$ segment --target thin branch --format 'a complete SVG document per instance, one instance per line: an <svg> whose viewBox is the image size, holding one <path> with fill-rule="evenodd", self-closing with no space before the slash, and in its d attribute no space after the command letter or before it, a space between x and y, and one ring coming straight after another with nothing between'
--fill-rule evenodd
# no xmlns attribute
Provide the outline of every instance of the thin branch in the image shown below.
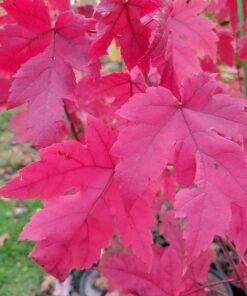
<svg viewBox="0 0 247 296"><path fill-rule="evenodd" d="M215 286L227 284L233 282L238 282L238 280L234 279L225 279L227 280L216 281L211 283L205 284L207 285L202 286L199 288L191 291L181 295L186 296L191 295L200 291L208 288L210 289L211 287L215 287Z"/></svg>
<svg viewBox="0 0 247 296"><path fill-rule="evenodd" d="M143 73L144 78L147 85L147 86L151 87L149 86L152 86L152 83L149 78L147 73Z"/></svg>
<svg viewBox="0 0 247 296"><path fill-rule="evenodd" d="M238 280L241 287L246 294L247 294L247 288L242 278L237 269L234 261L231 255L230 255L226 245L223 239L224 238L218 237L218 241L220 245L222 248L224 255L231 267Z"/></svg>
<svg viewBox="0 0 247 296"><path fill-rule="evenodd" d="M64 103L64 108L66 116L70 124L71 131L74 137L77 141L80 141L79 135L78 134L74 123L71 117L65 102Z"/></svg>
<svg viewBox="0 0 247 296"><path fill-rule="evenodd" d="M244 257L238 252L234 246L230 241L228 237L227 242L228 244L231 249L236 255L243 264L246 268L247 267L247 263Z"/></svg>

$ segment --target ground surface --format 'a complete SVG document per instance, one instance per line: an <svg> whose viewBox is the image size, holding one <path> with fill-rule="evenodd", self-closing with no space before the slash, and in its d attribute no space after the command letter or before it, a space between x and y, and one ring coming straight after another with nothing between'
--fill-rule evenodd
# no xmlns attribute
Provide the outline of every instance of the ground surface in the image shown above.
<svg viewBox="0 0 247 296"><path fill-rule="evenodd" d="M42 205L36 200L21 202L13 200L0 199L0 287L0 296L29 296L40 295L44 296L49 294L41 291L44 287L44 281L47 281L44 272L33 262L26 257L32 248L32 243L22 243L18 242L18 236L23 226L28 222L29 217ZM17 170L24 166L35 158L36 154L30 145L12 145L13 139L12 133L7 129L7 124L12 112L6 111L0 113L0 183L1 185L15 174Z"/></svg>

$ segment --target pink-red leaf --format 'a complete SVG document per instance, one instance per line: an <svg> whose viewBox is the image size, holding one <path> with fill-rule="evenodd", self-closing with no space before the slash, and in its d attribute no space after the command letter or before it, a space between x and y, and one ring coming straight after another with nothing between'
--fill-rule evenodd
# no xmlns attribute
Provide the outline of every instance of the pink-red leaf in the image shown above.
<svg viewBox="0 0 247 296"><path fill-rule="evenodd" d="M12 17L21 25L22 25L28 29L32 30L36 30L38 32L46 31L50 29L51 23L48 9L44 4L44 0L5 0L1 5L11 17Z"/></svg>
<svg viewBox="0 0 247 296"><path fill-rule="evenodd" d="M95 21L92 19L86 19L84 16L70 12L65 12L59 16L54 28L55 32L55 38L56 54L62 57L65 62L69 64L74 68L82 70L85 70L88 65L88 53L92 38L88 35L88 31L94 27Z"/></svg>
<svg viewBox="0 0 247 296"><path fill-rule="evenodd" d="M40 151L41 160L31 164L20 171L19 176L14 179L3 187L0 194L7 197L26 198L34 198L39 196L43 199L50 199L64 194L72 189L78 189L104 186L112 176L114 167L108 152L115 138L115 134L111 129L106 127L99 121L90 117L88 121L86 138L87 143L87 147L76 141L69 141L63 144L55 144L47 148Z"/></svg>
<svg viewBox="0 0 247 296"><path fill-rule="evenodd" d="M175 98L168 89L151 87L147 89L147 94L135 94L118 112L118 114L131 122L125 128L121 128L118 141L114 146L112 152L123 160L117 165L117 175L121 181L121 185L126 191L138 194L141 194L145 189L149 181L157 179L170 160L173 158L178 149L180 152L175 163L179 179L178 182L185 186L189 185L193 182L195 167L195 154L198 148L196 143L193 139L193 134L199 132L211 133L210 129L216 129L221 133L234 137L238 134L246 134L247 130L246 125L247 115L244 109L246 102L223 95L215 95L217 86L214 79L208 74L201 74L187 79L181 89L182 97L182 101ZM128 170L131 166L132 170Z"/></svg>
<svg viewBox="0 0 247 296"><path fill-rule="evenodd" d="M197 169L194 182L191 187L181 190L176 197L176 215L180 217L186 217L186 223L184 233L184 237L186 240L186 247L188 260L199 255L202 250L206 250L208 246L216 235L224 236L227 233L232 216L231 211L231 203L235 201L240 201L245 199L246 193L246 173L247 163L245 155L239 146L223 138L212 136L206 136L202 133L193 136L200 147L196 156L196 163Z"/></svg>
<svg viewBox="0 0 247 296"><path fill-rule="evenodd" d="M153 263L150 272L145 272L147 268L138 258L131 254L119 254L112 256L106 256L101 267L103 274L110 280L112 289L119 290L123 292L146 296L152 296L150 295L160 296L171 295L178 296L183 288L182 285L182 267L180 261L175 252L169 249L163 252L161 249L153 250Z"/></svg>
<svg viewBox="0 0 247 296"><path fill-rule="evenodd" d="M63 135L64 121L63 99L73 99L75 86L75 76L71 66L80 69L86 69L88 65L87 55L89 46L91 41L87 34L88 29L92 27L94 23L91 19L87 19L80 15L76 15L70 12L65 12L59 16L54 29L52 41L45 51L37 56L30 59L21 67L15 75L15 78L11 88L11 93L9 101L9 107L15 107L28 102L28 115L27 124L28 128L32 130L32 140L37 147L41 148L60 141Z"/></svg>
<svg viewBox="0 0 247 296"><path fill-rule="evenodd" d="M80 192L71 196L69 195L61 197L55 203L49 204L42 210L33 216L29 224L24 227L20 237L21 240L34 240L39 242L29 256L50 273L61 280L64 280L71 269L79 269L90 268L92 264L96 262L100 256L101 248L106 247L112 237L113 231L113 221L107 205L102 198L100 198L99 193L97 189L93 189L85 192Z"/></svg>
<svg viewBox="0 0 247 296"><path fill-rule="evenodd" d="M109 127L105 126L98 120L89 117L87 124L86 141L87 147L78 142L72 141L61 144L56 144L41 151L41 160L30 165L20 171L19 176L7 184L0 190L0 194L6 197L29 198L34 198L38 196L52 204L55 203L58 196L78 190L83 199L95 200L95 203L101 202L105 202L115 216L116 225L124 245L132 248L137 256L149 264L151 264L152 258L151 245L152 247L152 238L151 227L154 222L154 214L152 209L146 201L138 197L130 199L124 197L120 197L118 193L118 187L114 180L114 172L115 164L109 155L109 151L115 139L115 132ZM36 237L32 235L25 238L36 240ZM41 243L40 252L42 252L43 243ZM61 199L71 199L66 196ZM41 223L46 218L41 218ZM43 238L37 238L39 241ZM56 207L52 208L52 212Z"/></svg>
<svg viewBox="0 0 247 296"><path fill-rule="evenodd" d="M127 194L141 195L151 181L156 181L169 162L173 161L179 184L186 187L192 185L192 189L184 189L177 195L177 214L188 219L184 234L188 244L188 255L190 259L199 255L201 251L206 249L212 240L215 234L225 234L228 229L231 218L231 202L236 201L240 202L244 200L246 193L246 156L241 147L237 144L215 134L212 129L228 136L245 135L247 131L246 126L247 121L244 101L217 94L217 84L209 74L200 74L185 81L181 89L182 99L178 100L166 88L148 88L146 94L137 94L119 110L118 114L129 121L125 128L121 128L119 138L113 148L112 153L122 159L117 166L116 173L120 182L121 190ZM218 223L214 223L214 227L207 227L214 211L217 218ZM217 213L221 208L221 214Z"/></svg>
<svg viewBox="0 0 247 296"><path fill-rule="evenodd" d="M91 58L94 59L104 55L112 40L117 37L121 48L122 55L128 68L131 69L142 62L142 66L146 69L148 68L146 61L140 61L144 56L149 44L150 29L141 22L141 17L152 11L156 8L155 2L144 0L131 0L127 1L117 0L102 0L96 9L96 12L101 14L101 16L98 25L98 31L96 40L93 44L90 54ZM121 38L118 38L119 34Z"/></svg>
<svg viewBox="0 0 247 296"><path fill-rule="evenodd" d="M0 51L0 68L5 71L11 72L15 72L19 69L20 65L27 61L27 60L41 52L48 46L51 39L51 30L42 31L38 32L37 31L28 29L16 23L6 24L0 31L0 42L1 46Z"/></svg>
<svg viewBox="0 0 247 296"><path fill-rule="evenodd" d="M29 105L27 124L28 128L32 129L33 141L37 147L44 147L61 140L62 131L64 122L63 119L63 99L72 97L75 84L75 78L72 71L59 57L55 56L53 47L51 46L46 51L31 59L21 67L15 76L15 78L11 88L11 93L9 101L9 107L15 107L27 102Z"/></svg>
<svg viewBox="0 0 247 296"><path fill-rule="evenodd" d="M102 75L100 79L93 82L90 86L91 92L91 96L95 99L101 101L106 105L106 109L108 109L108 113L112 113L119 109L123 104L127 102L128 99L136 93L143 92L145 91L146 87L144 80L141 73L137 72L130 73L133 75L129 75L128 73L114 73Z"/></svg>
<svg viewBox="0 0 247 296"><path fill-rule="evenodd" d="M158 70L161 75L161 85L169 88L174 94L178 95L180 83L187 77L193 74L200 72L200 67L199 58L209 56L214 60L216 59L217 45L217 36L212 30L214 26L212 22L199 15L205 9L205 3L199 0L193 0L188 2L181 0L177 0L173 2L166 0L163 4L163 8L158 11L154 17L154 21L156 22L156 28L154 28L152 41L149 52L153 65L158 68Z"/></svg>
<svg viewBox="0 0 247 296"><path fill-rule="evenodd" d="M204 11L206 3L200 0L192 0L188 2L181 0L176 0L172 9L171 14L170 25L172 33L176 39L175 38L175 42L182 43L186 45L186 47L191 48L195 50L199 57L210 56L214 60L216 59L217 45L216 46L217 39L217 35L211 30L214 28L214 24L205 17L198 15Z"/></svg>

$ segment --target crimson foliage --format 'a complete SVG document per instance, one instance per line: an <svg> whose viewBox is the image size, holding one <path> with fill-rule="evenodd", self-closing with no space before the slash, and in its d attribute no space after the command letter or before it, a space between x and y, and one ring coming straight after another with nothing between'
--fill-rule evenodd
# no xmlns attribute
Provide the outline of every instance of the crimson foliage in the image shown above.
<svg viewBox="0 0 247 296"><path fill-rule="evenodd" d="M240 61L247 58L247 38L239 36L238 19L236 1L200 0L101 0L98 5L70 5L69 1L39 0L6 0L1 4L5 12L1 17L0 45L1 105L10 108L22 106L10 121L19 142L31 142L40 152L40 160L20 170L19 175L0 189L0 194L8 198L29 199L40 197L45 207L33 216L20 235L20 239L36 241L36 245L30 256L51 274L64 280L70 270L88 268L100 261L99 268L111 282L111 288L144 296L185 295L195 292L197 296L206 294L203 284L207 281L209 265L215 259L210 243L218 239L231 246L239 258L237 277L242 276L243 285L247 268L244 258L247 245L247 164L246 151L247 123L246 102L243 98ZM114 42L120 49L122 61L111 65L107 49ZM154 232L170 244L162 248L153 237ZM105 72L110 63L111 73ZM116 241L122 245L120 249L116 247Z"/></svg>

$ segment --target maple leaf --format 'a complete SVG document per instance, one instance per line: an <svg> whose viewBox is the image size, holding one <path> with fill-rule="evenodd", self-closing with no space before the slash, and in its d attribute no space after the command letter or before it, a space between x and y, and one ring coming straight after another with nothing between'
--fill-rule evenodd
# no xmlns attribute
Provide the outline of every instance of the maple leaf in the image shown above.
<svg viewBox="0 0 247 296"><path fill-rule="evenodd" d="M63 144L55 144L40 151L40 160L31 164L19 172L19 176L8 183L0 190L2 196L21 198L19 199L41 197L44 201L67 193L70 189L81 189L85 187L100 187L100 184L105 184L112 177L114 170L114 166L108 152L108 150L115 140L115 134L110 128L106 127L99 121L89 116L87 123L86 139L87 147L76 141L68 141Z"/></svg>
<svg viewBox="0 0 247 296"><path fill-rule="evenodd" d="M109 155L109 151L116 137L115 132L109 127L103 125L99 120L89 117L87 122L86 139L87 147L76 141L69 141L63 144L55 144L40 151L41 160L31 164L19 172L19 176L8 183L0 189L0 194L6 197L24 199L40 196L42 200L49 201L57 197L75 190L81 190L82 196L90 190L101 195L116 216L116 223L121 237L124 243L127 247L132 247L138 256L145 262L151 262L152 258L150 251L152 244L152 240L151 227L154 221L154 214L152 209L143 200L138 198L126 199L119 196L118 187L114 179L115 163ZM146 220L142 219L145 214Z"/></svg>
<svg viewBox="0 0 247 296"><path fill-rule="evenodd" d="M132 71L130 74L121 72L117 72L109 74L102 75L100 80L91 81L90 90L90 95L97 100L104 101L107 106L108 104L108 113L112 113L119 109L122 105L128 101L128 99L136 93L145 91L146 87L143 77L138 71ZM113 102L109 101L113 98Z"/></svg>
<svg viewBox="0 0 247 296"><path fill-rule="evenodd" d="M29 256L55 276L64 280L70 270L89 268L101 258L102 248L106 248L113 238L127 248L122 254L113 254L108 249L100 267L109 278L113 288L140 295L170 295L205 294L209 265L215 259L208 247L216 235L229 239L234 244L241 261L246 251L245 224L246 220L247 162L246 152L247 124L247 105L240 93L241 81L235 78L228 84L222 83L217 58L231 68L234 62L233 38L239 30L236 0L209 1L195 0L101 0L94 10L94 5L71 4L69 0L2 0L1 5L4 11L0 18L0 83L1 91L0 106L15 107L22 106L9 123L16 134L15 140L20 142L29 141L42 148L39 160L20 170L19 175L0 189L0 194L8 198L30 199L39 197L45 205L23 229L20 239L36 241L36 246ZM106 53L113 40L121 51L116 61L110 54L111 67L100 65L99 58ZM239 59L247 59L246 36L237 41ZM165 239L166 248L153 246L153 231ZM76 141L57 142L69 137L70 128ZM112 124L107 125L86 114L91 114ZM244 269L241 263L237 266L240 275L244 277ZM203 15L212 12L214 23ZM122 57L127 69L119 70ZM118 128L118 138L114 127L116 123ZM174 210L163 213L164 208ZM201 70L218 74L212 75ZM243 10L247 8L244 1Z"/></svg>
<svg viewBox="0 0 247 296"><path fill-rule="evenodd" d="M170 246L174 251L178 257L182 265L183 273L182 275L184 284L184 292L192 291L201 286L201 283L204 283L208 278L208 273L209 267L211 263L215 259L215 255L213 251L209 249L202 253L201 253L199 257L195 259L188 265L186 261L186 242L183 237L183 233L178 219L175 219L175 211L169 211L167 212L161 212L161 216L160 233L165 237L166 241L168 241ZM205 293L202 289L202 295L205 295Z"/></svg>
<svg viewBox="0 0 247 296"><path fill-rule="evenodd" d="M73 99L75 86L75 76L71 67L82 69L87 67L87 59L86 59L89 43L85 46L85 42L89 40L85 34L94 23L91 19L86 19L82 16L69 12L60 15L55 25L54 35L51 43L44 52L28 60L18 71L15 75L11 88L11 92L8 106L12 108L28 102L28 115L27 124L28 128L32 130L33 142L39 148L47 146L55 142L59 142L63 136L64 122L64 110L63 99Z"/></svg>
<svg viewBox="0 0 247 296"><path fill-rule="evenodd" d="M180 217L186 217L186 223L184 232L184 236L186 240L186 247L188 260L199 255L201 251L206 249L215 235L225 236L229 228L229 224L232 218L231 203L237 201L245 200L246 192L246 180L247 176L246 172L247 164L246 157L241 148L233 143L223 138L211 137L197 134L195 139L200 146L200 152L198 152L196 157L197 169L194 184L189 188L184 189L179 192L176 197L176 215Z"/></svg>
<svg viewBox="0 0 247 296"><path fill-rule="evenodd" d="M149 53L151 56L152 64L159 69L158 70L161 75L161 85L168 87L171 90L177 95L180 83L188 76L200 72L200 65L198 57L210 56L214 60L216 59L217 45L216 47L217 37L212 30L214 26L209 20L199 15L205 9L205 4L201 1L193 0L189 2L178 0L173 2L169 1L163 3L163 8L158 11L154 17L156 24L156 28L153 32L153 40L150 47ZM180 71L181 67L185 71Z"/></svg>
<svg viewBox="0 0 247 296"><path fill-rule="evenodd" d="M95 21L92 19L88 19L81 15L75 14L71 12L65 12L58 17L58 18L54 28L55 35L54 36L54 41L56 49L56 54L64 59L64 61L76 69L83 70L88 70L86 69L89 65L88 58L88 52L92 41L92 39L88 33L91 28L94 27Z"/></svg>
<svg viewBox="0 0 247 296"><path fill-rule="evenodd" d="M178 221L174 219L174 212L167 212L162 219L162 232L169 240L170 246L165 249L157 246L153 247L153 262L149 272L143 272L147 269L143 264L135 255L127 253L116 253L110 252L104 256L100 266L100 269L106 277L110 280L111 290L120 290L121 292L130 293L147 296L156 295L183 295L201 286L201 284L207 280L208 274L208 269L213 258L211 251L205 252L187 268L184 273L184 241L182 237L182 233Z"/></svg>
<svg viewBox="0 0 247 296"><path fill-rule="evenodd" d="M154 180L158 178L163 170L176 153L177 157L175 164L176 173L178 177L178 183L184 186L189 186L193 182L195 167L195 154L197 150L197 146L193 139L193 134L199 132L211 133L210 128L217 129L220 133L234 137L238 134L246 134L246 113L244 109L246 104L243 100L235 99L223 94L217 94L217 83L211 75L203 73L187 79L181 87L182 96L181 100L174 97L169 90L162 87L154 87L148 88L146 94L135 94L117 113L122 117L130 122L125 128L121 128L118 140L112 149L112 153L122 159L117 167L117 174L120 180L122 180L121 185L129 192L140 194L144 191L149 180ZM130 166L132 169L131 173L129 170ZM186 175L182 173L186 171Z"/></svg>
<svg viewBox="0 0 247 296"><path fill-rule="evenodd" d="M11 93L9 99L9 107L16 107L27 102L29 103L28 110L27 127L32 130L34 144L38 147L44 147L61 140L62 132L64 125L63 115L64 115L63 103L62 98L71 98L73 94L73 90L75 86L75 78L72 69L67 66L60 58L55 56L53 48L51 45L46 51L31 59L23 65L17 73L11 87Z"/></svg>
<svg viewBox="0 0 247 296"><path fill-rule="evenodd" d="M111 203L111 206L114 213L115 217L116 224L120 238L126 248L131 247L135 255L143 262L147 264L148 268L151 266L153 258L152 247L153 242L153 238L151 230L154 224L154 220L155 214L152 208L152 202L155 196L154 192L152 190L148 190L141 198L137 196L132 197L124 195L122 197L120 194L118 199L114 198Z"/></svg>
<svg viewBox="0 0 247 296"><path fill-rule="evenodd" d="M132 254L126 254L122 253L113 255L109 255L103 258L100 269L103 273L110 281L112 290L120 290L121 292L130 293L146 296L157 295L157 296L172 295L178 295L182 289L182 267L176 254L169 249L164 251L160 248L154 248L153 253L153 263L149 273L143 272L146 270L146 266L138 258Z"/></svg>
<svg viewBox="0 0 247 296"><path fill-rule="evenodd" d="M92 264L96 262L100 256L100 252L102 248L107 246L113 234L113 220L107 205L101 196L98 189L91 189L84 192L80 192L73 195L68 195L60 197L55 203L50 203L42 210L32 217L30 223L25 226L20 236L20 240L34 240L39 242L29 256L33 259L51 274L61 280L65 280L70 269L81 269L90 268Z"/></svg>
<svg viewBox="0 0 247 296"><path fill-rule="evenodd" d="M140 61L144 56L149 44L150 31L148 27L140 21L141 17L158 8L154 1L140 0L131 0L127 1L117 0L102 0L94 12L101 14L98 24L98 31L96 40L93 43L90 53L90 57L94 59L106 54L106 51L113 39L120 35L122 36L117 41L121 48L121 52L124 60L128 68L131 69L135 67L138 63L146 69L148 68L147 61Z"/></svg>
<svg viewBox="0 0 247 296"><path fill-rule="evenodd" d="M180 192L177 198L177 210L180 216L187 216L189 226L184 230L190 246L191 257L195 257L208 246L216 232L222 234L226 231L231 218L230 197L236 200L243 200L246 193L246 156L238 145L214 134L212 127L222 134L234 137L239 134L246 134L246 122L245 102L222 94L217 94L217 84L212 76L203 72L186 80L181 88L181 100L174 97L169 90L161 87L155 88L148 88L146 94L136 94L118 111L119 115L129 121L128 125L120 130L119 138L113 147L112 153L121 159L116 169L116 175L120 183L121 190L127 194L141 195L150 181L155 181L166 167L169 161L173 161L177 178L179 184L186 187L192 185L194 177L196 186ZM212 214L214 210L219 222L209 229L206 222ZM220 184L228 189L221 192L217 189ZM221 205L221 215L217 214ZM240 172L235 166L240 167ZM203 201L205 206L201 207ZM195 178L195 168L197 170ZM200 235L201 239L196 238Z"/></svg>
<svg viewBox="0 0 247 296"><path fill-rule="evenodd" d="M176 211L172 210L167 212L161 211L160 214L160 218L161 222L159 226L159 232L172 247L181 261L182 265L184 265L184 262L185 256L184 258L185 252L185 242L182 235L182 230L179 224L179 220L175 218L175 212Z"/></svg>
<svg viewBox="0 0 247 296"><path fill-rule="evenodd" d="M168 40L166 51L164 55L156 57L153 61L153 65L157 68L160 74L160 85L169 88L175 95L179 96L179 86L184 79L189 75L201 72L200 64L196 56L195 52L191 49L186 47L181 43L173 44L173 40ZM186 71L181 71L178 69L183 69Z"/></svg>
<svg viewBox="0 0 247 296"><path fill-rule="evenodd" d="M19 176L1 189L1 195L8 196L15 196L21 198L33 198L37 195L48 201L45 208L35 215L24 229L21 235L21 240L34 240L39 242L30 256L44 267L47 271L63 280L71 268L81 269L89 267L100 257L100 249L107 245L113 233L113 222L107 201L117 194L112 181L113 177L114 166L108 152L115 138L115 134L113 130L90 116L87 122L86 146L74 141L54 145L41 151L41 160L32 164L21 171ZM58 196L65 193L69 193L72 189L81 190L73 195Z"/></svg>
<svg viewBox="0 0 247 296"><path fill-rule="evenodd" d="M78 113L78 111L81 113L85 114L89 114L99 118L104 118L104 116L102 116L106 111L103 102L98 100L92 96L92 90L91 86L95 83L91 81L93 80L94 81L91 75L85 75L77 84L75 92L76 98L76 99L75 103L79 106L78 107L74 104L73 112Z"/></svg>
<svg viewBox="0 0 247 296"><path fill-rule="evenodd" d="M110 120L115 118L115 111L121 107L132 95L136 93L145 91L146 87L142 74L135 68L131 73L123 72L118 72L100 75L102 76L98 79L94 79L91 75L84 76L77 85L76 94L76 102L79 106L79 108L75 106L74 110L78 113L81 112L102 118L104 120Z"/></svg>
<svg viewBox="0 0 247 296"><path fill-rule="evenodd" d="M41 52L48 46L52 36L51 28L50 26L51 22L47 8L42 1L38 0L33 1L29 0L25 1L13 1L5 0L1 5L8 13L9 17L13 18L13 21L6 21L5 26L0 31L0 42L1 46L0 51L0 68L11 73L19 69L20 65L25 62L30 58Z"/></svg>
<svg viewBox="0 0 247 296"><path fill-rule="evenodd" d="M183 42L186 46L195 50L199 57L204 57L206 54L214 60L216 59L217 47L216 43L217 41L217 35L213 32L214 24L204 17L199 15L199 14L203 12L205 8L206 2L199 0L192 0L188 2L181 0L175 0L173 7L170 17L170 29L175 38L177 38L176 42Z"/></svg>
<svg viewBox="0 0 247 296"><path fill-rule="evenodd" d="M13 17L19 24L32 31L43 32L49 30L51 26L51 22L49 12L47 8L44 4L44 0L5 0L1 5L11 17Z"/></svg>

